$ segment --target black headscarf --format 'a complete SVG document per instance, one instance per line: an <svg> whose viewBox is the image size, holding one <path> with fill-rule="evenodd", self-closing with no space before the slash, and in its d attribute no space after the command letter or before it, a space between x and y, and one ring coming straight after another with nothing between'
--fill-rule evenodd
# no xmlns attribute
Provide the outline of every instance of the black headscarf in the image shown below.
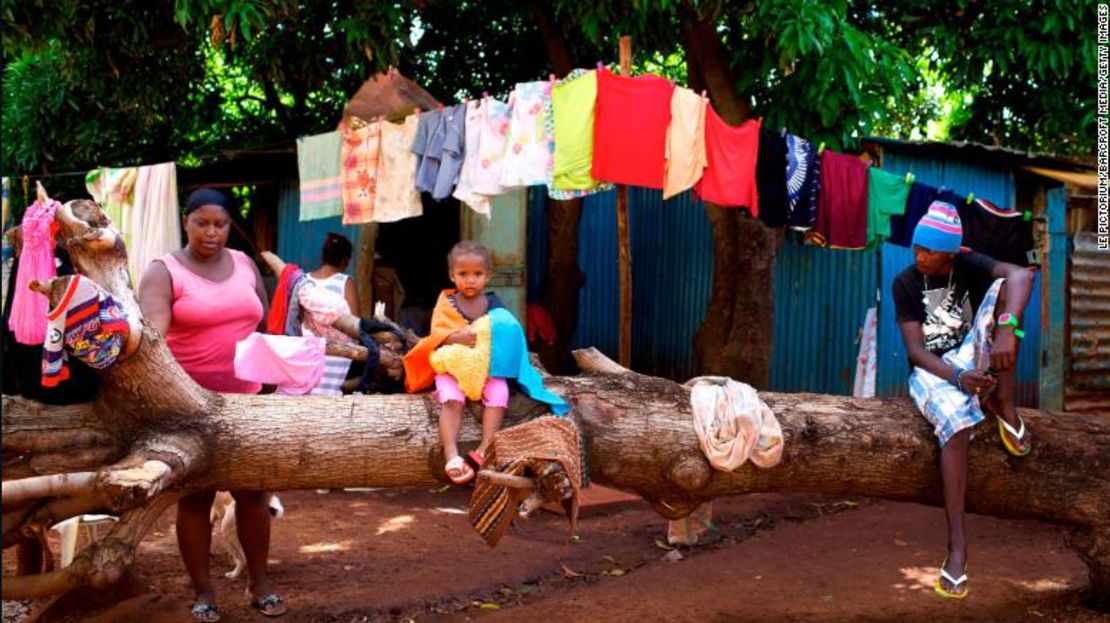
<svg viewBox="0 0 1110 623"><path fill-rule="evenodd" d="M216 205L225 209L229 215L234 213L232 201L224 192L211 188L199 188L191 193L187 200L184 214L187 216L196 210L206 205Z"/></svg>

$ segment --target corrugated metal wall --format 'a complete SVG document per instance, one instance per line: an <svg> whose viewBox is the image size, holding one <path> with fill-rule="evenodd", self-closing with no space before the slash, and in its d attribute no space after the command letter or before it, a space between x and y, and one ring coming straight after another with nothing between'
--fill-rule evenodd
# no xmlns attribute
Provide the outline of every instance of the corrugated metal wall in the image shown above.
<svg viewBox="0 0 1110 623"><path fill-rule="evenodd" d="M867 309L876 304L876 252L823 249L786 243L780 247L776 262L774 342L769 390L789 392L810 392L851 395L852 391L861 330Z"/></svg>
<svg viewBox="0 0 1110 623"><path fill-rule="evenodd" d="M1066 408L1070 411L1099 412L1105 414L1110 408L1110 278L1104 253L1098 250L1096 238L1093 233L1080 233L1075 236L1071 267L1070 304L1071 316L1070 367L1067 381Z"/></svg>
<svg viewBox="0 0 1110 623"><path fill-rule="evenodd" d="M893 146L884 146L883 169L899 175L912 171L917 181L939 187L944 186L961 193L973 193L1001 206L1013 206L1017 200L1013 173L1008 170L914 156ZM892 279L902 270L913 263L912 253L910 249L884 243L880 252L879 282L881 288L878 327L878 366L876 390L879 395L894 396L907 394L908 365L899 329L895 321L891 288ZM1040 301L1041 281L1038 273L1023 323L1027 327L1036 329L1028 332L1019 349L1018 377L1018 400L1020 405L1036 407L1041 358L1040 345L1041 307Z"/></svg>
<svg viewBox="0 0 1110 623"><path fill-rule="evenodd" d="M339 216L302 222L299 219L299 181L295 178L281 183L279 192L278 211L277 253L284 261L297 264L306 271L314 270L321 264L320 255L323 242L329 232L340 233L350 239L355 249L358 249L360 227L350 226L344 227ZM357 274L357 252L346 272L349 276Z"/></svg>
<svg viewBox="0 0 1110 623"><path fill-rule="evenodd" d="M629 191L633 287L632 368L648 374L683 380L694 374L693 336L704 317L712 283L713 263L712 233L701 202L686 193L664 202L659 191L632 187ZM615 192L606 192L584 199L579 238L578 264L586 279L581 291L577 329L571 347L593 346L615 359L619 349L619 284ZM546 215L551 206L544 188L533 188L529 194L528 231L528 284L530 300L538 300L546 277Z"/></svg>

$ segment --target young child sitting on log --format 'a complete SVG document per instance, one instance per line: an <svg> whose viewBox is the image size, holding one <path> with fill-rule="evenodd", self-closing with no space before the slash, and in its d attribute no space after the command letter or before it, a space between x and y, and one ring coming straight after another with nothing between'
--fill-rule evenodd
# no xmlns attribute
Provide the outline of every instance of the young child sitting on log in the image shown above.
<svg viewBox="0 0 1110 623"><path fill-rule="evenodd" d="M556 414L564 414L569 408L563 400L544 388L539 373L530 365L522 327L496 294L485 290L492 273L493 262L491 252L481 243L465 240L455 245L448 255L449 276L456 288L442 291L433 312L430 335L422 339L405 357L406 391L417 392L435 385L437 399L441 405L439 431L446 461L445 473L453 483L464 484L475 478L474 468L460 455L457 444L465 400L481 400L484 406L482 417L482 439L477 449L467 453L474 465L480 468L493 435L499 430L509 401L508 379L515 379L526 393L534 399L550 404Z"/></svg>

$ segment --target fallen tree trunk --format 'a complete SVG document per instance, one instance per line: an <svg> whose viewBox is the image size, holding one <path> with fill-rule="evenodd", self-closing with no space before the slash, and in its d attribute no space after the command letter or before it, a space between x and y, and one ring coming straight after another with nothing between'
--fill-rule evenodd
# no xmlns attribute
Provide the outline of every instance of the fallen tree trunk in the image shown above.
<svg viewBox="0 0 1110 623"><path fill-rule="evenodd" d="M355 486L412 486L446 481L437 430L438 407L430 395L304 397L213 394L195 385L174 362L159 334L144 326L141 345L127 359L106 372L103 390L94 404L49 408L21 398L4 397L3 411L5 478L77 472L76 482L4 480L4 547L28 541L51 523L82 512L122 512L124 521L102 542L84 551L76 564L65 569L4 582L4 598L44 595L82 585L103 585L118 577L148 527L154 507L164 507L188 488L255 488L271 490ZM804 394L761 394L781 421L786 448L780 465L765 471L748 465L728 474L711 468L699 448L690 413L688 389L673 382L630 372L591 349L575 353L583 376L547 378L547 383L573 405L571 415L583 438L591 481L640 494L665 518L682 518L702 502L718 497L765 491L823 492L939 504L942 500L937 445L928 426L907 400L861 399ZM1018 460L1004 453L993 430L986 429L971 444L967 509L1003 517L1040 519L1075 527L1073 543L1090 567L1093 593L1105 599L1110 589L1110 420L1066 413L1022 412L1037 442L1033 455ZM95 206L67 204L58 216L65 228L98 227L102 232L81 234L99 241L105 234ZM82 272L103 284L111 284L107 261L89 262L87 246L68 240ZM505 426L545 413L544 407L522 396L513 396ZM474 418L465 418L461 447L476 447L481 432ZM128 289L112 289L114 296L134 298ZM38 458L66 456L66 463Z"/></svg>

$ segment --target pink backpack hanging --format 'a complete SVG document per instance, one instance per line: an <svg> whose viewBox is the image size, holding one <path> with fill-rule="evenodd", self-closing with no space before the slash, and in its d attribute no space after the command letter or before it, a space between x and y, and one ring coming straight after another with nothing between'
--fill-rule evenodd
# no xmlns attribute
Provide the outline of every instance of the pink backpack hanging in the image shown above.
<svg viewBox="0 0 1110 623"><path fill-rule="evenodd" d="M22 234L23 244L19 259L19 266L9 322L9 327L19 343L30 345L42 345L46 336L48 301L44 295L30 290L28 286L32 280L45 281L57 276L54 255L55 242L52 227L56 210L62 204L51 199L37 201L26 209L22 222Z"/></svg>

